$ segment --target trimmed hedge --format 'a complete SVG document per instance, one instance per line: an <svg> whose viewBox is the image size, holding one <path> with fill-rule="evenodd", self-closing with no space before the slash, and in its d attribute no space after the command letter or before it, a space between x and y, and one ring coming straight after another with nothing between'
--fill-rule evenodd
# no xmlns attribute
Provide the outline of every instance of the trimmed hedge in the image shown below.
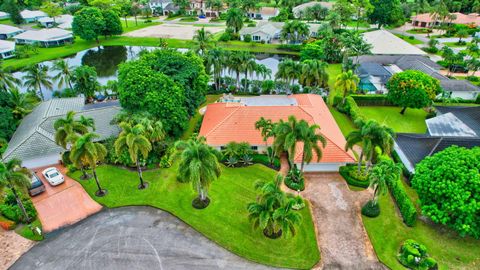
<svg viewBox="0 0 480 270"><path fill-rule="evenodd" d="M375 203L371 200L370 200L362 207L361 212L364 216L371 217L373 218L379 216L380 212L380 207L378 203Z"/></svg>
<svg viewBox="0 0 480 270"><path fill-rule="evenodd" d="M369 185L369 181L363 181L356 179L350 175L350 171L352 170L356 170L358 166L354 165L346 165L348 166L344 166L340 167L339 172L341 176L345 179L348 184L354 186L362 188L367 188Z"/></svg>
<svg viewBox="0 0 480 270"><path fill-rule="evenodd" d="M412 227L415 223L417 216L417 211L413 203L410 199L406 192L405 188L400 178L399 178L394 181L387 181L387 185L391 194L396 202L398 208L403 218L404 223L408 226Z"/></svg>
<svg viewBox="0 0 480 270"><path fill-rule="evenodd" d="M251 155L253 164L254 163L257 163L262 164L268 167L272 167L270 164L269 159L266 155L262 154L254 154L252 155ZM280 167L280 160L277 158L275 158L273 163L273 167L278 170Z"/></svg>
<svg viewBox="0 0 480 270"><path fill-rule="evenodd" d="M354 99L358 106L395 106L388 99L387 101L387 96L385 95L352 95L350 96Z"/></svg>
<svg viewBox="0 0 480 270"><path fill-rule="evenodd" d="M391 154L393 159L395 163L397 163L401 166L403 175L405 176L409 183L413 175L407 169L401 160L397 152L394 149Z"/></svg>

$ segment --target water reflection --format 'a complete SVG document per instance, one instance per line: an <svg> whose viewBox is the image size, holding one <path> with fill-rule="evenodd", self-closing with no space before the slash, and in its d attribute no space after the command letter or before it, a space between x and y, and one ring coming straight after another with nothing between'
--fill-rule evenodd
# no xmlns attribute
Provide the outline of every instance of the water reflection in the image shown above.
<svg viewBox="0 0 480 270"><path fill-rule="evenodd" d="M123 46L108 46L100 49L87 51L83 57L82 56L81 64L90 66L95 68L99 77L108 77L116 75L118 65L128 60L127 48ZM132 53L133 57L137 57L136 53Z"/></svg>

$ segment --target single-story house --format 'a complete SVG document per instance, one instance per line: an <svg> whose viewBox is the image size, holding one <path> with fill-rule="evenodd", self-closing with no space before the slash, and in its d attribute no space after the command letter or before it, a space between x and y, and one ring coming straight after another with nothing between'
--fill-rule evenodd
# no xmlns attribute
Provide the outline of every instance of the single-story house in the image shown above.
<svg viewBox="0 0 480 270"><path fill-rule="evenodd" d="M273 17L276 17L280 12L278 8L270 7L261 7L261 8L249 11L247 14L248 17L252 19L259 20L268 20Z"/></svg>
<svg viewBox="0 0 480 270"><path fill-rule="evenodd" d="M37 22L44 27L49 28L54 27L54 25L55 23L53 18L49 17L45 17L38 19Z"/></svg>
<svg viewBox="0 0 480 270"><path fill-rule="evenodd" d="M441 80L440 82L445 94L452 98L460 98L466 100L476 100L477 96L480 95L480 87L473 84L467 80L459 80L450 79L446 80Z"/></svg>
<svg viewBox="0 0 480 270"><path fill-rule="evenodd" d="M427 134L407 134L403 133L397 134L395 145L395 149L406 168L413 173L416 164L425 158L453 145L469 148L480 146L480 107L448 106L437 106L437 116L426 120L426 124L428 130Z"/></svg>
<svg viewBox="0 0 480 270"><path fill-rule="evenodd" d="M321 126L321 133L327 141L326 147L322 149L323 155L318 163L315 156L310 164L305 165L305 171L314 171L335 172L344 164L356 162L353 153L345 150L345 138L321 96L313 94L297 94L299 95L243 97L236 99L231 99L208 105L203 120L199 135L205 137L208 144L220 151L228 142L248 142L254 151L265 152L268 146L272 145L274 139L270 138L265 142L260 132L255 127L255 122L262 117L276 122L281 119L286 120L292 115L304 120L311 124L317 124ZM296 164L300 164L302 159L302 144L298 142L296 153L293 159Z"/></svg>
<svg viewBox="0 0 480 270"><path fill-rule="evenodd" d="M5 12L0 11L0 20L4 20L10 18L10 14Z"/></svg>
<svg viewBox="0 0 480 270"><path fill-rule="evenodd" d="M45 17L38 19L38 23L39 23L44 27L49 28L54 27L56 23L58 28L67 29L71 29L72 27L73 17L74 16L66 14L68 15L61 15L54 18L56 19L49 17Z"/></svg>
<svg viewBox="0 0 480 270"><path fill-rule="evenodd" d="M437 19L429 13L420 14L411 17L412 25L416 27L429 28L438 26L443 22L439 19ZM465 25L480 26L480 15L476 13L466 14L457 12L455 13L450 13L456 18L451 21L446 21L446 23L451 24L458 24Z"/></svg>
<svg viewBox="0 0 480 270"><path fill-rule="evenodd" d="M106 102L107 103L85 105L83 97L65 98L53 99L43 102L24 118L12 137L2 158L7 161L15 158L23 161L23 165L29 168L45 166L58 163L63 149L54 142L55 130L53 125L56 120L65 116L69 111L73 111L77 112L76 117L84 116L94 118L96 128L95 133L100 135L99 140L103 140L109 137L117 135L120 131L118 126L110 124L112 120L121 109L118 101Z"/></svg>
<svg viewBox="0 0 480 270"><path fill-rule="evenodd" d="M300 18L304 16L307 9L316 5L318 5L322 6L322 7L330 10L332 9L335 2L328 2L322 1L318 2L316 1L312 1L310 2L304 3L294 7L292 10L295 17L296 18Z"/></svg>
<svg viewBox="0 0 480 270"><path fill-rule="evenodd" d="M12 37L21 33L25 31L25 30L22 29L17 27L8 25L0 24L0 39L3 40L12 38Z"/></svg>
<svg viewBox="0 0 480 270"><path fill-rule="evenodd" d="M73 36L73 32L66 30L58 28L50 28L48 29L42 29L37 31L31 30L22 33L14 37L13 38L17 44L38 44L44 47L50 47L63 45L67 43L72 43L74 40Z"/></svg>
<svg viewBox="0 0 480 270"><path fill-rule="evenodd" d="M410 44L402 39L396 36L388 31L384 30L377 30L375 31L367 32L362 35L366 43L373 45L371 51L373 55L427 55L427 53L415 46Z"/></svg>
<svg viewBox="0 0 480 270"><path fill-rule="evenodd" d="M0 59L6 59L11 58L15 56L15 43L11 41L0 40Z"/></svg>
<svg viewBox="0 0 480 270"><path fill-rule="evenodd" d="M260 22L254 27L245 27L240 30L240 36L243 41L245 36L248 35L252 36L252 41L257 42L261 42L270 43L274 40L280 38L280 34L282 30L284 23L280 22Z"/></svg>
<svg viewBox="0 0 480 270"><path fill-rule="evenodd" d="M38 21L38 19L45 17L49 17L48 16L45 12L37 10L36 11L24 10L20 12L20 13L23 19L26 23L30 23Z"/></svg>

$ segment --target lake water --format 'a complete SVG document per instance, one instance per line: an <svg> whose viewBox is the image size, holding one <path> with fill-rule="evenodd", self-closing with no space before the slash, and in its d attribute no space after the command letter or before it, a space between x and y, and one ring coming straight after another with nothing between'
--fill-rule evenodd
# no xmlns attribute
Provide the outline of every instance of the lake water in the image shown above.
<svg viewBox="0 0 480 270"><path fill-rule="evenodd" d="M136 59L142 50L153 50L153 47L129 46L103 46L82 51L65 58L71 67L77 67L83 65L88 65L93 67L96 69L98 76L98 80L101 85L105 85L110 80L117 80L118 65L129 60ZM256 59L257 63L265 65L272 70L272 80L278 69L278 63L286 56L267 54L256 54ZM52 90L43 89L43 94L47 100L52 98L52 92L60 89L54 81ZM41 63L49 68L49 75L53 77L58 72L51 70L54 61L46 61ZM24 76L24 72L19 71L12 74L16 77L20 79ZM28 89L20 85L20 90L25 93ZM234 73L229 76L235 77ZM243 78L243 73L241 77Z"/></svg>

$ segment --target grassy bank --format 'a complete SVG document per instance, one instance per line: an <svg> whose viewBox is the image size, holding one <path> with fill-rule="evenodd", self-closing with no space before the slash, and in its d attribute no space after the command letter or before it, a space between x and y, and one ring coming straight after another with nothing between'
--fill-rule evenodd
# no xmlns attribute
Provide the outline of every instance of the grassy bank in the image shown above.
<svg viewBox="0 0 480 270"><path fill-rule="evenodd" d="M392 128L395 132L410 133L426 133L426 126L425 121L427 113L422 109L412 109L408 108L404 115L400 114L401 108L392 106L359 106L360 110L363 115L368 119L376 120L378 122L386 125Z"/></svg>
<svg viewBox="0 0 480 270"><path fill-rule="evenodd" d="M247 204L254 201L257 193L254 189L254 183L258 180L270 180L274 178L276 172L262 165L255 165L245 168L230 169L222 166L222 176L212 184L209 194L211 201L210 206L203 210L195 210L190 204L195 195L190 184L181 184L176 179L176 168L154 170L145 172L144 177L151 185L145 190L137 190L138 178L135 172L111 166L99 166L98 171L98 176L104 188L108 189L108 195L102 198L98 198L93 195L96 190L95 181L78 181L95 200L107 207L116 207L136 205L148 205L168 211L178 217L216 243L238 255L256 262L279 267L309 269L318 262L320 256L317 247L314 227L308 207L302 210L303 222L299 228L295 237L288 239L278 239L274 240L264 237L261 231L253 230L247 216ZM75 172L72 176L77 180L81 173Z"/></svg>
<svg viewBox="0 0 480 270"><path fill-rule="evenodd" d="M424 44L423 42L417 39L413 38L413 39L408 36L403 35L399 34L395 34L395 36L396 36L407 42L412 45L417 45Z"/></svg>

